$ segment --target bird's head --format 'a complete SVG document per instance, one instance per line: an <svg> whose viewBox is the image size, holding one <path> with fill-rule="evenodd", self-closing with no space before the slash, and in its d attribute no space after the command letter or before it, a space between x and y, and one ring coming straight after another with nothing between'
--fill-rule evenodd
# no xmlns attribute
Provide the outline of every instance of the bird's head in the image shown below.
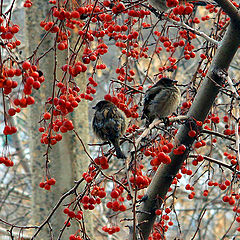
<svg viewBox="0 0 240 240"><path fill-rule="evenodd" d="M170 86L175 85L178 81L168 78L162 78L156 83L157 85Z"/></svg>
<svg viewBox="0 0 240 240"><path fill-rule="evenodd" d="M96 110L97 112L97 110L101 110L106 107L115 106L113 103L105 100L101 100L103 101L99 101L94 107L91 107Z"/></svg>

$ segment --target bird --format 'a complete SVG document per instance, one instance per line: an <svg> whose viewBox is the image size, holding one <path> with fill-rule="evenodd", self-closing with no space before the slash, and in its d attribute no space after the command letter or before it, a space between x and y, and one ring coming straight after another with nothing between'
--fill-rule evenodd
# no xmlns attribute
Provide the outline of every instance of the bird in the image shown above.
<svg viewBox="0 0 240 240"><path fill-rule="evenodd" d="M142 119L146 119L146 125L147 127L152 123L154 119L163 119L165 118L174 112L179 104L181 96L181 93L179 89L175 84L178 82L169 78L162 78L150 88L146 91L144 98L144 105L143 110Z"/></svg>
<svg viewBox="0 0 240 240"><path fill-rule="evenodd" d="M167 4L166 0L149 0L149 2L151 5L153 7L158 10L162 12L162 11L166 11L172 8L172 7L167 6ZM200 1L192 0L185 0L183 1L184 0L180 1L181 4L192 3L195 5L202 6L209 4L213 4L215 3L211 0L198 0ZM178 3L178 1L175 1L175 3Z"/></svg>
<svg viewBox="0 0 240 240"><path fill-rule="evenodd" d="M96 110L93 118L92 125L93 130L96 136L100 139L104 141L109 141L114 146L116 153L117 158L125 159L126 157L123 153L120 147L120 143L119 141L125 130L126 126L126 122L124 114L119 110L118 109L112 102L104 100L100 100L96 105L96 106L92 108Z"/></svg>

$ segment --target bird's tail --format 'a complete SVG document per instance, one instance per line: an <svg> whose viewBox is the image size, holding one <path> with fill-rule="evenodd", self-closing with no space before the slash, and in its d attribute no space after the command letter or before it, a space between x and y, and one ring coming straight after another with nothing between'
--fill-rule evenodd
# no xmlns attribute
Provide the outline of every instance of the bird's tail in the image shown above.
<svg viewBox="0 0 240 240"><path fill-rule="evenodd" d="M115 149L117 158L126 159L126 157L123 153L120 147L119 140L113 140L115 141L111 141Z"/></svg>

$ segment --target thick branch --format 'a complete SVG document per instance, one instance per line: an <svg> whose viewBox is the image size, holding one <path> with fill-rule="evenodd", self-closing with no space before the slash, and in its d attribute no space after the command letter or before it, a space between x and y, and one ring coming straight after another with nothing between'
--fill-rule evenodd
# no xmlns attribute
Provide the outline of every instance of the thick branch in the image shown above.
<svg viewBox="0 0 240 240"><path fill-rule="evenodd" d="M164 165L159 167L147 190L146 199L141 205L138 217L139 228L144 239L148 239L153 224L155 220L155 210L157 207L157 197L159 201L158 205L161 205L162 201L165 197L174 177L179 170L182 164L188 155L190 148L194 141L194 139L188 136L189 129L187 122L185 125L181 126L176 136L176 143L185 145L187 149L183 155L175 155L171 152L170 156L172 161L169 165ZM227 71L240 43L240 30L232 23L231 23L214 58L207 76L204 81L189 111L188 116L199 121L204 121L217 96L222 84L222 80L221 72Z"/></svg>
<svg viewBox="0 0 240 240"><path fill-rule="evenodd" d="M232 2L227 0L215 0L215 2L217 2L224 11L224 13L225 11L234 23L235 21L236 27L239 27L240 21L240 15L238 9L234 6Z"/></svg>

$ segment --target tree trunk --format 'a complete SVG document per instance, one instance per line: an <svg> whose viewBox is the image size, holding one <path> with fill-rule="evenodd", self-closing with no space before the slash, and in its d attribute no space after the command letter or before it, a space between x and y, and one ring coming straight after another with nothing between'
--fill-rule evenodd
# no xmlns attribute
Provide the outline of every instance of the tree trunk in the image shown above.
<svg viewBox="0 0 240 240"><path fill-rule="evenodd" d="M39 91L33 90L33 95L35 99L35 104L30 108L28 113L29 119L30 145L31 166L32 176L32 225L38 225L44 221L62 194L68 190L74 185L74 181L80 178L82 174L87 168L87 164L88 160L81 145L72 132L63 134L63 139L51 148L49 156L51 177L55 178L56 182L51 191L44 190L39 187L39 183L44 180L45 172L45 157L43 156L46 152L47 146L40 143L41 134L38 132L40 116L45 110L45 102L48 97L52 96L52 90L54 78L53 69L54 71L54 54L51 50L39 63L40 69L43 73L46 79ZM45 33L42 29L39 24L46 17L49 10L49 4L41 0L36 0L31 8L26 11L26 33L28 45L26 48L27 55L31 55L41 40ZM86 101L82 101L71 116L76 130L83 140L85 144L89 142L88 115L88 105ZM63 206L56 211L50 222L54 239L58 236L60 230L63 226L67 216L62 213ZM50 33L41 45L38 51L36 59L42 54L46 52L53 44L53 39L55 38L55 34ZM50 228L44 227L36 239L50 239ZM70 234L74 234L78 226L73 227L66 229L61 239L68 239ZM66 61L63 53L59 55L62 57L58 57L59 66ZM86 78L84 74L80 76L82 88L86 85ZM68 198L66 204L73 200ZM60 70L57 74L61 74Z"/></svg>
<svg viewBox="0 0 240 240"><path fill-rule="evenodd" d="M182 164L187 157L190 149L195 139L188 136L189 129L189 122L181 126L176 136L176 143L179 145L184 144L186 147L186 151L181 155L175 155L171 152L170 156L172 161L169 165L164 165L159 167L147 190L146 199L140 206L138 217L139 231L142 239L148 239L151 230L156 217L155 210L161 206L163 200L164 200L172 181L179 170ZM189 111L188 116L190 118L199 121L204 121L211 107L214 102L223 83L221 73L227 71L234 56L238 49L240 42L240 35L239 22L238 24L232 21L222 41L221 45L218 49L212 63L209 71Z"/></svg>

